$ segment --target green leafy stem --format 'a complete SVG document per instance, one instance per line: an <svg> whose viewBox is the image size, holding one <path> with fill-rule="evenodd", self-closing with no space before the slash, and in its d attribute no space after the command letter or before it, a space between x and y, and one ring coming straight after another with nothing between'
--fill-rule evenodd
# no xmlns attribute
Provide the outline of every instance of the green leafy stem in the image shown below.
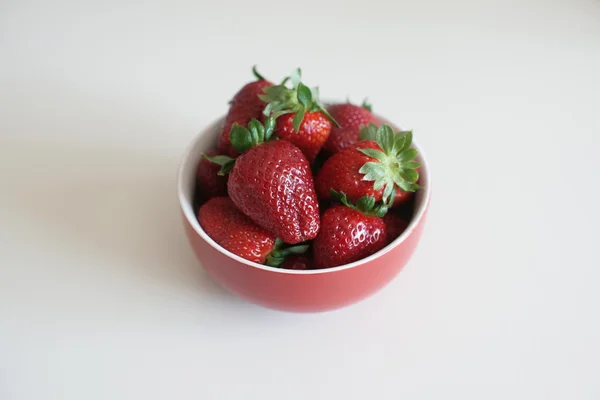
<svg viewBox="0 0 600 400"><path fill-rule="evenodd" d="M275 241L275 245L274 248L268 256L265 263L266 265L274 267L278 267L282 264L286 257L293 254L304 254L308 250L309 246L308 244L302 245L297 245L289 247L284 247L284 243L278 237Z"/></svg>
<svg viewBox="0 0 600 400"><path fill-rule="evenodd" d="M396 186L405 192L413 192L422 188L417 183L419 176L417 169L422 165L413 161L418 155L417 150L411 147L413 136L412 131L402 131L394 133L391 127L385 124L379 127L369 123L368 127L362 127L360 135L361 140L375 140L381 149L363 148L357 148L361 152L375 160L365 163L358 172L364 175L363 180L374 182L374 189L379 190L384 187L383 200L389 207L393 204Z"/></svg>
<svg viewBox="0 0 600 400"><path fill-rule="evenodd" d="M283 115L292 113L295 114L292 123L295 132L297 133L304 118L307 112L320 111L333 123L338 127L340 127L339 123L332 117L320 101L318 87L310 88L301 82L301 70L298 68L293 71L290 77L285 79L280 85L276 85L264 88L263 93L258 96L267 104L264 110L264 115L273 117L276 119ZM291 88L286 86L288 81L291 81Z"/></svg>
<svg viewBox="0 0 600 400"><path fill-rule="evenodd" d="M230 133L230 140L232 145L238 152L243 153L247 151L251 148L272 138L276 120L272 117L268 117L265 121L264 125L256 119L252 119L245 128L237 123L233 123ZM230 172L235 162L235 158L223 155L219 155L211 156L203 153L203 157L211 162L221 166L218 175L224 176Z"/></svg>
<svg viewBox="0 0 600 400"><path fill-rule="evenodd" d="M381 218L385 216L388 210L388 206L384 203L377 203L375 197L366 195L361 197L355 204L349 201L346 194L344 192L340 192L332 189L330 191L330 196L335 200L350 208L360 212L368 216L372 216L376 217Z"/></svg>

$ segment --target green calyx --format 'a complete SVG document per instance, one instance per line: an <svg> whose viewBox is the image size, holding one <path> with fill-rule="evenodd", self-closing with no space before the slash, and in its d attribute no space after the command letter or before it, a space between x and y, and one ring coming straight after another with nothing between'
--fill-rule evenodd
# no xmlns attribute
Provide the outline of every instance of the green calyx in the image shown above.
<svg viewBox="0 0 600 400"><path fill-rule="evenodd" d="M395 133L389 125L383 125L378 127L370 123L368 127L361 127L360 140L375 140L382 150L367 148L357 148L364 154L377 160L365 163L358 172L364 175L363 180L374 181L374 189L379 191L383 186L383 201L389 207L393 204L396 184L403 192L413 192L422 188L416 183L419 177L417 169L422 165L413 161L418 155L417 150L411 147L412 143L412 131L402 131Z"/></svg>
<svg viewBox="0 0 600 400"><path fill-rule="evenodd" d="M230 133L230 140L232 145L238 152L243 153L255 146L271 139L274 130L275 124L274 118L270 117L266 119L264 126L260 121L253 119L249 122L247 127L244 127L236 123L233 124Z"/></svg>
<svg viewBox="0 0 600 400"><path fill-rule="evenodd" d="M257 79L258 80L267 80L257 71L257 67L255 64L252 69L253 76L254 75Z"/></svg>
<svg viewBox="0 0 600 400"><path fill-rule="evenodd" d="M299 245L283 248L284 244L278 237L275 241L274 248L268 256L265 262L266 265L274 267L278 267L282 264L286 257L293 254L304 254L308 249L310 245Z"/></svg>
<svg viewBox="0 0 600 400"><path fill-rule="evenodd" d="M373 141L377 141L377 135L379 127L373 123L369 123L369 125L365 126L364 125L360 127L360 130L359 137L361 141L366 140Z"/></svg>
<svg viewBox="0 0 600 400"><path fill-rule="evenodd" d="M310 88L301 82L301 71L298 67L289 78L284 79L280 85L271 86L263 89L263 94L259 94L259 98L267 104L264 110L265 116L271 116L275 119L282 115L291 113L295 114L293 121L293 127L296 133L298 132L305 115L308 112L320 111L339 128L339 125L320 102L318 87ZM291 88L287 86L288 81L291 82Z"/></svg>
<svg viewBox="0 0 600 400"><path fill-rule="evenodd" d="M373 110L372 104L369 103L367 98L365 98L360 106L370 112L374 111Z"/></svg>
<svg viewBox="0 0 600 400"><path fill-rule="evenodd" d="M360 212L368 216L372 216L380 218L384 217L388 210L388 206L384 203L377 203L373 196L362 196L355 204L351 203L344 192L339 192L331 188L330 192L330 196L335 200L350 208Z"/></svg>
<svg viewBox="0 0 600 400"><path fill-rule="evenodd" d="M274 131L275 121L272 117L266 119L264 126L258 120L253 119L248 123L248 127L244 127L236 123L233 124L230 133L230 141L232 145L238 152L243 153L255 146L271 139ZM230 172L235 163L235 158L223 155L219 155L211 156L203 153L204 158L213 163L222 166L217 175L225 176Z"/></svg>
<svg viewBox="0 0 600 400"><path fill-rule="evenodd" d="M230 172L233 167L235 163L235 159L224 155L219 155L211 156L204 153L203 152L202 156L209 161L222 167L221 168L218 173L219 176L225 176Z"/></svg>

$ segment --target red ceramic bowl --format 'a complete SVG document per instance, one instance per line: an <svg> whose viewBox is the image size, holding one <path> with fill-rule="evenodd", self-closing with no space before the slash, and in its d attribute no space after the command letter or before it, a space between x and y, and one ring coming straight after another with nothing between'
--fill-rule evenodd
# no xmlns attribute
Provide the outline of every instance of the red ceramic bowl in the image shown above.
<svg viewBox="0 0 600 400"><path fill-rule="evenodd" d="M223 118L213 123L199 134L189 146L182 159L178 174L178 195L187 237L198 259L208 273L226 289L249 301L266 307L280 310L300 312L315 312L331 310L352 304L373 294L392 280L408 262L419 241L424 225L431 194L431 183L428 165L421 148L414 144L420 154L418 161L424 165L420 169L420 184L425 188L417 192L413 219L402 235L382 250L357 262L328 269L314 270L287 270L261 265L244 259L221 247L208 236L198 223L192 203L195 183L195 171L202 152L216 147L218 137Z"/></svg>

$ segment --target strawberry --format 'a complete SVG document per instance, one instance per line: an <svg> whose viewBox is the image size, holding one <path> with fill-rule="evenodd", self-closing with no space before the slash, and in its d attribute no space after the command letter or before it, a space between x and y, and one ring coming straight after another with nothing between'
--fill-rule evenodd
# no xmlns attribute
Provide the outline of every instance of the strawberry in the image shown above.
<svg viewBox="0 0 600 400"><path fill-rule="evenodd" d="M303 254L301 255L292 255L286 258L280 266L280 268L284 269L301 270L307 270L314 269L311 261L309 257Z"/></svg>
<svg viewBox="0 0 600 400"><path fill-rule="evenodd" d="M315 158L329 137L333 123L337 125L336 121L332 118L319 101L317 88L311 89L302 83L300 70L296 69L291 77L292 89L286 86L287 78L282 84L265 88L264 93L258 97L267 103L263 114L273 116L277 121L275 135L281 139L289 141L299 148L311 163Z"/></svg>
<svg viewBox="0 0 600 400"><path fill-rule="evenodd" d="M318 232L320 224L319 207L315 191L313 178L309 163L301 151L288 141L280 140L268 141L272 136L275 124L274 118L268 117L264 126L257 120L250 121L247 128L234 124L231 131L231 141L236 150L243 154L236 159L209 157L211 161L221 165L220 175L229 173L228 192L232 200L239 209L261 227L274 234L286 243L294 244L314 239Z"/></svg>
<svg viewBox="0 0 600 400"><path fill-rule="evenodd" d="M383 219L385 224L388 238L388 244L392 242L404 232L408 226L408 222L400 216L394 213L389 212L385 215Z"/></svg>
<svg viewBox="0 0 600 400"><path fill-rule="evenodd" d="M275 244L275 237L271 234L253 223L250 219L237 209L231 200L226 197L214 197L199 208L198 219L200 224L205 231L213 240L226 249L235 254L247 260L263 264L267 257L274 248Z"/></svg>
<svg viewBox="0 0 600 400"><path fill-rule="evenodd" d="M223 248L247 260L272 266L280 266L284 261L286 256L301 254L308 250L308 245L282 248L282 242L273 235L258 226L245 215L235 207L234 203L228 197L214 197L199 208L198 215L199 223L208 235Z"/></svg>
<svg viewBox="0 0 600 400"><path fill-rule="evenodd" d="M243 126L247 125L249 121L255 118L261 118L261 115L266 105L259 97L265 88L272 86L273 84L260 75L254 66L253 72L257 80L247 84L238 91L231 101L229 110L224 122L221 134L219 140L218 147L221 153L233 157L240 155L231 144L230 137L230 133L232 126L236 123Z"/></svg>
<svg viewBox="0 0 600 400"><path fill-rule="evenodd" d="M210 161L207 157L202 157L198 164L196 172L196 193L198 200L202 203L214 197L227 195L227 177L217 175L219 171L219 166ZM211 150L206 153L207 156L219 156L216 151Z"/></svg>
<svg viewBox="0 0 600 400"><path fill-rule="evenodd" d="M327 107L328 113L341 125L333 127L328 139L323 148L328 154L334 154L351 145L360 141L359 135L361 126L366 126L371 123L378 124L378 120L372 113L371 107L365 100L361 106L355 105L350 103L334 104Z"/></svg>
<svg viewBox="0 0 600 400"><path fill-rule="evenodd" d="M274 233L286 243L294 244L315 238L320 227L319 208L309 163L299 149L287 141L279 140L265 143L253 148L238 158L230 174L228 185L229 194L234 202L241 210L258 224L269 231Z"/></svg>
<svg viewBox="0 0 600 400"><path fill-rule="evenodd" d="M327 139L333 123L320 111L313 112L306 112L300 125L296 131L293 121L296 114L287 114L280 116L277 120L275 131L279 138L290 142L297 146L304 154L311 163L314 161L321 148Z"/></svg>
<svg viewBox="0 0 600 400"><path fill-rule="evenodd" d="M380 217L385 213L385 206L375 206L375 197L365 196L360 199L355 206L348 202L345 194L341 194L344 205L335 205L325 211L322 217L321 229L313 244L314 261L317 268L328 268L346 264L363 259L385 247L387 243L387 236L386 225Z"/></svg>
<svg viewBox="0 0 600 400"><path fill-rule="evenodd" d="M373 187L373 183L363 180L363 176L358 172L363 165L372 159L359 151L357 147L379 149L378 143L371 141L363 141L333 155L327 160L321 168L316 178L316 190L321 200L331 201L330 190L342 190L348 197L351 201L355 202L361 197L365 195L373 196L377 194L378 200L381 200L382 190L376 191Z"/></svg>
<svg viewBox="0 0 600 400"><path fill-rule="evenodd" d="M414 192L421 187L415 183L418 179L417 169L421 165L413 161L418 155L417 151L410 147L412 143L412 132L399 132L394 134L390 126L384 125L378 128L371 124L361 131L361 137L365 139L335 154L328 159L320 170L316 180L316 189L320 199L324 201L331 199L330 193L332 189L345 193L352 203L364 196L374 196L377 201L382 201L389 207L396 206L408 200Z"/></svg>

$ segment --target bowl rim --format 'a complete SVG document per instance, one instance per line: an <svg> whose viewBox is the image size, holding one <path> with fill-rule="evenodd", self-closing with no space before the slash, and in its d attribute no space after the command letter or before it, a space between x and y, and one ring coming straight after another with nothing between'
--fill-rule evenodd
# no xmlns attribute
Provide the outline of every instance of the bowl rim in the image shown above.
<svg viewBox="0 0 600 400"><path fill-rule="evenodd" d="M177 173L177 193L180 209L184 216L186 221L199 236L212 247L233 260L251 267L270 272L293 275L311 275L331 273L353 268L366 264L388 253L400 245L413 233L424 217L429 205L431 194L431 175L430 166L421 146L413 139L413 146L418 150L422 166L419 172L425 174L427 184L423 189L423 199L405 231L392 242L377 252L367 257L357 261L339 266L324 269L304 270L294 270L268 266L247 260L231 252L217 244L201 227L194 212L192 203L187 201L184 190L186 182L184 172L189 161L192 156L192 151L200 139L208 130L217 127L224 117L220 117L210 123L195 136L192 141L188 144L181 157Z"/></svg>

